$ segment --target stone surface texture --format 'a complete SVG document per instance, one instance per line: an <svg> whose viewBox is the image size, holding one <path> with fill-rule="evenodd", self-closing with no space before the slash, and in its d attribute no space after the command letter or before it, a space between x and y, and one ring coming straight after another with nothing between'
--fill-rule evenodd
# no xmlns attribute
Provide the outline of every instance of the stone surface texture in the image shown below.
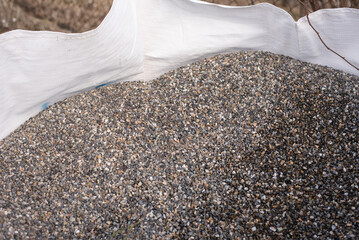
<svg viewBox="0 0 359 240"><path fill-rule="evenodd" d="M241 52L233 54L217 56L182 67L149 82L127 82L98 88L55 104L31 119L0 143L0 239L308 239L359 239L359 145L359 78L333 69L302 62L287 57L264 52Z"/></svg>

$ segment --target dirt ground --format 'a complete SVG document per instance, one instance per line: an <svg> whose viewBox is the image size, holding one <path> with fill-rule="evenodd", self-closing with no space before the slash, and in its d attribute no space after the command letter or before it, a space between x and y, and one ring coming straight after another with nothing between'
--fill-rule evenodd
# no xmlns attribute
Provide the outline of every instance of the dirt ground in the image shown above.
<svg viewBox="0 0 359 240"><path fill-rule="evenodd" d="M3 32L15 29L40 30L46 30L66 32L83 32L95 28L101 22L108 12L112 4L112 0L0 0L0 32Z"/></svg>
<svg viewBox="0 0 359 240"><path fill-rule="evenodd" d="M112 0L0 0L0 33L15 29L40 30L47 30L65 32L81 32L93 29L99 25L108 12L112 4ZM285 9L297 20L303 13L303 9L301 10L299 1L295 0L204 0L208 2L230 5L248 5L263 2L269 2ZM337 0L339 8L339 3L347 2L347 6L359 7L359 0ZM317 2L324 2L329 0L314 1ZM329 2L336 2L336 0L332 0Z"/></svg>

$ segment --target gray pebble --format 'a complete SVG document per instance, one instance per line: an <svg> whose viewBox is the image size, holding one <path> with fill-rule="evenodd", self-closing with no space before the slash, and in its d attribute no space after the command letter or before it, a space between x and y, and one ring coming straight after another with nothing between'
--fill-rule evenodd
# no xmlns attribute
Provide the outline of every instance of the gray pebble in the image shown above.
<svg viewBox="0 0 359 240"><path fill-rule="evenodd" d="M359 78L333 69L302 62L287 57L264 52L241 52L234 54L216 56L175 70L149 82L127 82L98 88L55 104L29 120L0 143L0 239L169 239L173 238L188 239L354 239L359 237L359 201L358 197L359 173L358 137L359 115Z"/></svg>

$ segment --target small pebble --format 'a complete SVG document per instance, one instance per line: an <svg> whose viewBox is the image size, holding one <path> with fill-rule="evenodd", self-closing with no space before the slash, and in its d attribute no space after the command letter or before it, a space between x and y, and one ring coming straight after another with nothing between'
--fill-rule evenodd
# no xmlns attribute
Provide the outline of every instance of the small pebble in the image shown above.
<svg viewBox="0 0 359 240"><path fill-rule="evenodd" d="M314 239L358 239L359 193L359 77L328 68L265 52L240 52L210 58L179 68L149 82L125 82L92 90L57 103L30 119L14 132L0 142L0 239Z"/></svg>

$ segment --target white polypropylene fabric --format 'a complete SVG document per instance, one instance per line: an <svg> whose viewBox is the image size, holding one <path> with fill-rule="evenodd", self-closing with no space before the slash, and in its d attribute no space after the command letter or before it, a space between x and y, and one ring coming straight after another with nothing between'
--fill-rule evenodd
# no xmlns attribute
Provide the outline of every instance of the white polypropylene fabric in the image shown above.
<svg viewBox="0 0 359 240"><path fill-rule="evenodd" d="M270 4L262 4L246 7L232 7L215 5L193 0L137 0L138 13L144 51L144 66L146 79L151 79L161 74L190 62L210 56L243 50L263 50L285 55L304 61L330 66L359 76L359 72L334 54L326 49L308 23L306 18L302 18L297 22L285 11ZM359 65L359 9L328 9L316 12L310 15L311 22L320 33L330 47L345 57L357 66Z"/></svg>
<svg viewBox="0 0 359 240"><path fill-rule="evenodd" d="M110 12L100 26L94 30L79 34L69 34L49 32L14 31L0 35L0 139L7 135L30 117L36 114L49 105L65 98L96 86L113 82L135 79L137 75L143 72L142 50L138 30L135 2L130 0L115 0Z"/></svg>
<svg viewBox="0 0 359 240"><path fill-rule="evenodd" d="M285 55L304 61L330 66L359 76L359 72L325 48L309 25L306 18L302 18L296 23L286 11L269 4L262 4L246 7L232 7L210 4L194 0L114 0L113 6L105 19L97 29L79 34L69 34L50 32L36 32L17 30L0 35L0 139L6 136L26 120L51 104L80 92L102 85L121 81L142 80L151 80L168 71L206 57L243 50L263 50ZM327 9L310 14L310 20L330 47L345 57L355 65L359 66L359 9Z"/></svg>

